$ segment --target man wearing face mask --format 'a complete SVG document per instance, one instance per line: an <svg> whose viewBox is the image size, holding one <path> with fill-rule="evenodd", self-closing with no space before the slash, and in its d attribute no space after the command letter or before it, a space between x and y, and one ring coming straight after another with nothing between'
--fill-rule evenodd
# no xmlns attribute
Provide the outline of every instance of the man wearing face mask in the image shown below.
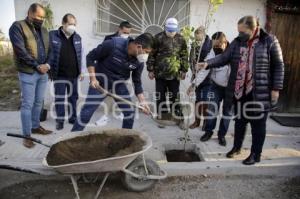
<svg viewBox="0 0 300 199"><path fill-rule="evenodd" d="M62 22L62 26L58 30L54 30L50 32L51 51L50 56L50 60L52 75L54 82L55 97L56 123L56 129L60 130L64 128L65 107L64 103L65 101L65 97L66 91L68 98L68 119L70 124L74 124L76 117L76 106L78 98L78 86L77 88L78 78L83 81L83 76L81 73L82 47L81 38L76 31L76 19L74 15L69 13L63 16Z"/></svg>
<svg viewBox="0 0 300 199"><path fill-rule="evenodd" d="M208 55L212 48L212 44L211 40L205 31L205 27L204 26L200 26L200 27L196 29L194 33L195 39L191 46L190 55L190 59L189 59L191 71L192 71L192 76L191 81L194 82L196 76L196 72L195 67L198 62L203 62L207 55ZM188 93L193 93L191 92L195 90L196 95L195 108L195 119L194 123L191 124L189 128L192 129L199 127L201 123L201 116L205 114L206 110L206 104L202 102L208 101L207 100L207 93L209 89L210 81L210 79L207 72L204 72L203 75L200 75L200 71L197 75L201 77L201 79L197 78L197 85L196 87L194 83L188 90Z"/></svg>
<svg viewBox="0 0 300 199"><path fill-rule="evenodd" d="M122 21L119 26L119 28L117 32L111 35L109 35L105 36L104 41L107 40L112 39L114 37L121 37L127 39L129 38L132 28L132 25L127 21Z"/></svg>
<svg viewBox="0 0 300 199"><path fill-rule="evenodd" d="M122 21L120 24L117 32L113 34L105 36L104 41L111 39L114 37L121 37L125 39L126 39L130 38L130 34L132 29L132 25L127 21ZM107 115L105 114L101 116L95 123L100 126L107 124L108 120L109 120ZM106 111L112 111L113 104L111 99L106 99L105 103L110 109ZM124 117L122 113L118 110L119 114L115 116L120 119Z"/></svg>
<svg viewBox="0 0 300 199"><path fill-rule="evenodd" d="M52 133L52 131L47 130L40 126L40 115L48 80L48 72L51 66L47 63L49 47L49 38L48 31L42 26L45 16L45 11L42 5L35 3L29 7L27 19L14 22L10 28L9 33L13 48L15 61L19 75L20 86L22 95L21 104L21 118L23 135L30 137L32 132L33 133L45 135ZM24 138L23 145L28 148L32 148L35 144L30 140Z"/></svg>
<svg viewBox="0 0 300 199"><path fill-rule="evenodd" d="M189 67L188 60L187 45L185 39L178 32L178 21L174 18L170 18L166 20L165 27L165 31L158 33L155 37L155 50L150 55L147 65L148 75L151 80L155 78L156 90L156 98L158 118L165 119L165 117L169 119L168 115L170 110L173 117L177 116L181 116L180 105L178 104L179 100L179 92L180 80L184 80ZM166 102L166 97L169 97L170 103L170 108L167 107Z"/></svg>
<svg viewBox="0 0 300 199"><path fill-rule="evenodd" d="M266 135L266 121L270 110L277 101L279 96L279 90L283 89L284 71L284 64L280 45L276 37L267 33L262 29L260 29L257 19L252 16L245 16L238 21L238 27L239 35L222 54L197 65L198 69L209 68L216 68L224 65L230 63L231 67L231 71L224 101L225 106L235 105L235 123L234 142L232 150L227 153L227 157L231 158L240 153L244 138L245 138L247 124L251 123L252 143L250 155L243 161L243 164L250 165L260 162L263 147Z"/></svg>
<svg viewBox="0 0 300 199"><path fill-rule="evenodd" d="M135 40L131 39L126 40L119 37L115 37L109 40L105 41L96 48L89 52L87 56L87 64L90 77L90 85L85 103L82 108L80 115L77 119L71 131L82 131L90 120L93 114L106 97L104 93L100 93L97 89L100 86L128 100L131 100L129 92L125 82L131 77L134 86L134 90L140 104L143 108L143 112L149 115L149 108L145 100L142 86L141 77L144 65L148 58L148 54L152 51L153 41L152 35L148 33L144 33L136 38ZM133 127L134 117L134 108L127 104L117 101L116 102L124 115L122 127L123 128L131 129Z"/></svg>

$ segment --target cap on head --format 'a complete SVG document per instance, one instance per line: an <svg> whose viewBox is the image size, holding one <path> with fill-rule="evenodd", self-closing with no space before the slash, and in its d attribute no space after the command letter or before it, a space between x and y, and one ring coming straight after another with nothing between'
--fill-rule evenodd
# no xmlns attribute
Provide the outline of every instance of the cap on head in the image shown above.
<svg viewBox="0 0 300 199"><path fill-rule="evenodd" d="M165 26L165 30L169 32L177 32L178 30L178 22L176 18L168 18L166 21Z"/></svg>

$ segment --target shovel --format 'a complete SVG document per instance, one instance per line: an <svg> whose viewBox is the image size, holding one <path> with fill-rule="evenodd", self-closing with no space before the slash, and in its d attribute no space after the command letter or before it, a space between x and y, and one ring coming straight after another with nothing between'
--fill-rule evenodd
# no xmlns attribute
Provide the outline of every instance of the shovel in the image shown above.
<svg viewBox="0 0 300 199"><path fill-rule="evenodd" d="M116 100L121 101L125 103L141 110L144 110L145 108L143 106L135 104L135 103L124 98L118 95L112 93L108 91L102 87L101 86L97 86L96 88L99 92L111 97L115 99ZM173 126L177 125L175 121L161 120L156 119L156 117L152 111L150 111L150 113L151 119L160 125L167 126Z"/></svg>

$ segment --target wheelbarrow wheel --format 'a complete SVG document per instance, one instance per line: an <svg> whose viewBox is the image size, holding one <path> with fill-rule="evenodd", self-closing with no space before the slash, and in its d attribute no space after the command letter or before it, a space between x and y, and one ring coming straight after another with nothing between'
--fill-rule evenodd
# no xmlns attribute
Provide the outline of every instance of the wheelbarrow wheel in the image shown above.
<svg viewBox="0 0 300 199"><path fill-rule="evenodd" d="M156 180L144 178L142 179L136 178L129 174L123 173L122 180L122 182L125 187L128 191L141 192L151 189L155 184L158 181ZM138 158L132 162L127 168L130 171L140 175L146 176L146 170L145 172L144 162L142 158ZM157 163L152 160L148 159L145 160L149 176L150 175L159 175L160 173L160 168L157 164Z"/></svg>

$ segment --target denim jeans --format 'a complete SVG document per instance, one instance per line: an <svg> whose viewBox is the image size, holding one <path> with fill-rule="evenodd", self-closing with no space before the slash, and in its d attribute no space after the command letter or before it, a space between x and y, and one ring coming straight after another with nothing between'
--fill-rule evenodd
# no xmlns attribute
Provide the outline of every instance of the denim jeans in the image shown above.
<svg viewBox="0 0 300 199"><path fill-rule="evenodd" d="M213 82L209 87L209 91L207 99L208 99L207 114L206 113L205 124L203 130L207 132L213 132L216 126L217 118L219 111L220 105L225 96L225 88L217 85ZM232 113L231 111L231 107L227 107L223 106L221 121L220 121L218 133L218 137L224 137L226 134L228 130L231 118Z"/></svg>
<svg viewBox="0 0 300 199"><path fill-rule="evenodd" d="M55 98L55 103L56 117L57 115L56 121L60 123L64 123L65 111L65 102L66 94L67 92L68 110L68 117L69 121L75 121L76 119L76 108L78 97L78 78L67 78L59 77L61 78L57 78L54 82Z"/></svg>
<svg viewBox="0 0 300 199"><path fill-rule="evenodd" d="M90 120L93 114L97 109L101 103L105 98L106 97L97 90L91 87L89 87L88 93L86 98L85 103L82 108L79 116L76 120L74 125L71 131L73 132L76 131L82 131L88 123ZM127 104L125 104L121 102L116 101L118 105L118 106L122 111L124 116L123 121L122 128L131 129L132 129L134 121L134 108ZM115 87L114 91L116 94L128 100L132 100L130 98L130 94L125 84L119 84Z"/></svg>
<svg viewBox="0 0 300 199"><path fill-rule="evenodd" d="M22 129L23 135L28 136L32 135L31 134L31 129L34 128L38 128L40 125L40 115L44 98L45 92L47 86L48 78L48 74L41 74L37 72L32 73L34 74L19 73L19 78L21 91L22 95L21 100L21 110L20 108L21 115Z"/></svg>

